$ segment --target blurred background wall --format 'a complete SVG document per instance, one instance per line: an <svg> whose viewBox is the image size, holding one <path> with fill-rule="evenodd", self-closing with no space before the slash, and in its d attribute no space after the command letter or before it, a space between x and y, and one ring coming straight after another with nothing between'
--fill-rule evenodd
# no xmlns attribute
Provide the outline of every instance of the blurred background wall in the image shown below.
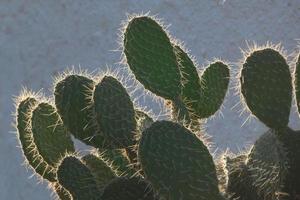
<svg viewBox="0 0 300 200"><path fill-rule="evenodd" d="M131 0L117 0L113 1L99 0L43 0L0 0L0 166L0 200L47 200L51 198L45 183L37 184L36 177L31 177L32 171L26 169L21 165L23 161L20 149L16 148L18 144L15 138L14 128L12 127L14 107L12 99L25 86L37 91L42 88L47 95L51 95L50 91L53 76L71 66L80 66L84 69L94 70L109 67L114 70L123 66L117 64L120 60L120 52L112 50L118 49L117 37L121 21L126 19L126 15L132 13L150 12L165 20L165 24L172 24L169 28L171 35L185 42L186 46L197 59L200 69L209 61L216 57L224 59L232 64L232 71L236 71L240 67L235 63L242 58L241 49L247 49L247 40L251 43L255 40L260 46L268 41L276 44L280 42L289 55L297 50L297 40L300 36L300 0L254 0L250 1L238 0L228 0L224 2L216 0L155 0L151 1ZM234 152L240 151L245 147L251 145L256 138L265 131L266 127L254 119L241 126L249 114L239 115L240 107L232 108L239 100L232 89L227 96L222 113L213 119L209 119L207 125L207 132L212 135L216 148L220 151L228 149ZM294 109L291 115L290 125L295 128L299 126L300 122ZM154 103L140 101L144 106L148 105L155 113L159 110Z"/></svg>

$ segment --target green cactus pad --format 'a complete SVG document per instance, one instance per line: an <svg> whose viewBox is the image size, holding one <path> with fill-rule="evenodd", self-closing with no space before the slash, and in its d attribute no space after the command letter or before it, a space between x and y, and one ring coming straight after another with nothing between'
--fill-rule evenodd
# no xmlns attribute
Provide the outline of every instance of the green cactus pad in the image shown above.
<svg viewBox="0 0 300 200"><path fill-rule="evenodd" d="M241 86L241 90L248 107L253 114L268 127L275 129L285 128L288 124L292 98L292 80L290 71L285 59L280 53L275 50L270 48L259 50L252 52L243 65L240 78Z"/></svg>
<svg viewBox="0 0 300 200"><path fill-rule="evenodd" d="M102 189L104 186L105 185L114 178L116 177L116 175L113 169L104 162L101 158L96 155L92 154L88 154L83 157L82 160L85 164L88 167L95 178L95 180L99 189Z"/></svg>
<svg viewBox="0 0 300 200"><path fill-rule="evenodd" d="M64 155L68 152L74 152L74 145L70 135L66 130L59 116L54 107L47 103L41 103L32 111L31 124L33 139L39 153L48 164L54 167L62 157Z"/></svg>
<svg viewBox="0 0 300 200"><path fill-rule="evenodd" d="M295 83L295 89L296 99L297 103L298 113L300 113L300 73L299 75L300 71L300 53L299 55L296 63L295 76L295 80L294 85Z"/></svg>
<svg viewBox="0 0 300 200"><path fill-rule="evenodd" d="M282 190L284 189L283 180L287 177L288 171L288 162L285 149L283 145L276 136L275 131L270 130L262 135L255 143L249 155L247 166L249 169L250 175L253 181L253 185L255 189L255 193L262 199L270 200L275 199L279 196L276 196L281 193L286 193Z"/></svg>
<svg viewBox="0 0 300 200"><path fill-rule="evenodd" d="M113 180L105 187L103 191L102 198L104 200L155 200L154 194L150 187L149 188L149 183L145 182L146 181L142 179L137 177L127 178L129 177L118 177Z"/></svg>
<svg viewBox="0 0 300 200"><path fill-rule="evenodd" d="M215 166L211 155L206 147L199 138L187 129L177 123L166 121L158 121L153 123L151 127L145 130L140 141L138 152L138 157L145 175L146 179L150 181L156 192L158 192L161 197L167 199L187 199L191 200L208 199L222 199L218 187L218 183Z"/></svg>
<svg viewBox="0 0 300 200"><path fill-rule="evenodd" d="M55 97L55 102L57 110L61 117L64 124L71 133L78 139L82 141L86 144L91 145L98 147L102 146L103 138L101 134L97 134L97 132L93 122L93 109L91 95L95 84L93 80L87 77L80 75L71 75L67 76L56 84L54 93Z"/></svg>
<svg viewBox="0 0 300 200"><path fill-rule="evenodd" d="M83 164L80 160L75 157L71 156L67 156L69 157L65 157L59 166L57 172L57 177L60 184L69 191L72 196L72 200L101 200L101 193L97 186L96 182L91 172L87 166Z"/></svg>
<svg viewBox="0 0 300 200"><path fill-rule="evenodd" d="M40 154L36 151L37 147L36 146L33 142L31 129L29 129L28 125L30 122L30 114L31 108L38 104L37 100L33 97L28 97L18 103L17 110L17 114L16 118L18 134L18 138L20 142L23 152L24 155L28 163L34 170L37 173L44 178L52 182L55 181L55 175L52 169L52 167L47 164L43 159Z"/></svg>
<svg viewBox="0 0 300 200"><path fill-rule="evenodd" d="M190 107L195 115L199 118L207 118L214 114L217 110L218 111L225 97L227 91L230 78L230 74L229 69L227 65L220 61L215 61L217 62L212 63L206 68L201 77L200 85L201 85L200 95L200 99L198 101L191 101Z"/></svg>
<svg viewBox="0 0 300 200"><path fill-rule="evenodd" d="M124 33L124 52L127 59L127 62L131 70L134 74L137 80L144 85L144 87L157 95L167 99L172 100L180 95L181 89L181 83L180 72L176 61L176 57L172 45L168 36L161 26L154 20L151 17L145 16L133 18L129 23Z"/></svg>
<svg viewBox="0 0 300 200"><path fill-rule="evenodd" d="M135 113L134 109L133 104L126 90L120 82L111 76L106 76L96 85L93 97L94 99L96 119L101 131L105 137L105 138L113 147L118 148L125 148L133 145L135 141L134 138L136 130L136 126Z"/></svg>
<svg viewBox="0 0 300 200"><path fill-rule="evenodd" d="M125 154L125 151L122 149L117 149L113 150L106 150L102 152L100 152L100 156L103 161L109 166L111 166L111 167L118 176L132 176L137 173L136 172L131 165L130 161L128 159Z"/></svg>
<svg viewBox="0 0 300 200"><path fill-rule="evenodd" d="M259 199L252 187L253 181L252 183L252 178L249 173L250 173L248 168L246 165L247 157L248 159L247 155L242 154L233 158L227 158L226 161L226 169L228 178L226 191L228 195L233 200L237 199L242 200L252 200L256 199L257 200Z"/></svg>

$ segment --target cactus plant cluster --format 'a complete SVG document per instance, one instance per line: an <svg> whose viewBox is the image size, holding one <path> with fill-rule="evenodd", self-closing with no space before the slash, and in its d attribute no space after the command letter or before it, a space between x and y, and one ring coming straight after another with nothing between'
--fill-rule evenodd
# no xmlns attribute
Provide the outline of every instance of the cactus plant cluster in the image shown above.
<svg viewBox="0 0 300 200"><path fill-rule="evenodd" d="M240 76L240 93L247 109L269 128L255 143L249 152L216 161L209 151L208 143L200 136L205 134L201 128L202 120L212 116L220 109L228 89L230 74L228 64L220 60L210 63L202 73L198 73L197 67L194 61L179 43L170 37L163 25L152 17L145 15L130 18L126 24L123 34L123 52L127 65L136 79L145 89L168 102L172 111L169 119L153 121L153 116L135 106L127 90L118 77L112 74L106 74L98 76L73 72L64 74L54 82L54 98L46 98L42 95L25 90L17 99L16 112L16 125L19 139L26 162L40 178L47 181L58 199L65 200L229 200L239 199L244 200L293 200L300 199L300 134L288 127L293 91L296 91L298 110L300 106L299 79L300 62L298 59L294 80L284 56L276 48L268 47L251 51L242 64ZM93 151L85 155L78 153L73 143L75 139L93 147Z"/></svg>

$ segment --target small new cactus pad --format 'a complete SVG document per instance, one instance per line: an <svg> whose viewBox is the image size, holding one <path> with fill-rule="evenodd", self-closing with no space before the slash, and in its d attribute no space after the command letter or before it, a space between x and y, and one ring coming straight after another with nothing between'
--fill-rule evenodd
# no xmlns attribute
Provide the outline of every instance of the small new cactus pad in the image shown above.
<svg viewBox="0 0 300 200"><path fill-rule="evenodd" d="M65 157L59 166L57 172L57 177L60 184L69 191L72 196L72 200L101 200L101 193L97 186L96 182L91 172L87 166L83 164L80 160L73 156L67 156L69 157Z"/></svg>
<svg viewBox="0 0 300 200"><path fill-rule="evenodd" d="M153 19L147 16L134 17L128 24L124 33L124 53L127 59L127 62L131 70L134 74L137 80L143 84L145 88L157 95L167 99L172 100L180 95L181 89L181 81L179 68L178 68L175 54L173 50L173 47L168 36L161 26Z"/></svg>
<svg viewBox="0 0 300 200"><path fill-rule="evenodd" d="M33 141L32 131L31 130L28 126L30 123L30 112L32 107L37 106L35 105L39 103L38 102L34 97L30 96L28 96L18 103L17 108L17 114L16 118L18 134L18 138L20 142L23 152L24 155L29 165L33 168L35 172L44 178L52 182L55 181L55 175L52 169L52 167L47 164L37 150L36 151L37 147Z"/></svg>
<svg viewBox="0 0 300 200"><path fill-rule="evenodd" d="M104 200L155 200L154 194L149 185L146 181L140 178L136 177L128 178L130 177L118 177L113 180L105 187L103 191L102 198Z"/></svg>
<svg viewBox="0 0 300 200"><path fill-rule="evenodd" d="M95 178L95 180L99 189L102 189L104 186L105 185L114 178L116 177L116 175L114 171L111 167L106 164L106 162L101 159L101 158L94 154L86 154L82 159L82 160L85 164L88 167Z"/></svg>
<svg viewBox="0 0 300 200"><path fill-rule="evenodd" d="M206 68L201 77L200 84L201 87L200 92L200 99L193 102L191 107L196 116L200 118L207 118L214 114L220 107L225 97L228 87L230 76L229 67L221 61L217 61L212 63Z"/></svg>
<svg viewBox="0 0 300 200"><path fill-rule="evenodd" d="M38 151L45 161L50 165L55 166L65 153L70 152L74 152L74 146L71 137L68 133L60 120L60 118L54 107L47 103L40 103L33 109L31 119L31 125L34 143L35 143Z"/></svg>
<svg viewBox="0 0 300 200"><path fill-rule="evenodd" d="M126 90L123 86L118 80L111 76L104 76L95 88L94 95L94 102L95 106L96 120L98 124L101 131L109 143L116 148L125 148L130 146L134 144L134 138L136 130L136 126L135 113L134 109L133 104Z"/></svg>
<svg viewBox="0 0 300 200"><path fill-rule="evenodd" d="M93 80L87 77L80 75L73 74L75 75L69 75L67 76L56 84L54 93L55 97L55 102L57 110L61 117L64 124L67 128L75 137L75 138L79 139L85 143L90 144L96 141L92 140L101 140L97 143L101 143L104 139L100 135L96 135L96 131L93 125L93 110L90 96L95 84Z"/></svg>
<svg viewBox="0 0 300 200"><path fill-rule="evenodd" d="M296 101L297 103L298 113L300 113L300 73L299 75L300 71L300 53L299 55L296 63L295 76L295 83L294 81L295 87Z"/></svg>
<svg viewBox="0 0 300 200"><path fill-rule="evenodd" d="M252 52L250 56L246 58L242 68L240 80L241 84L241 91L249 109L257 118L270 128L276 129L285 128L288 124L291 105L292 97L292 80L290 71L285 59L278 51L270 48L259 50Z"/></svg>
<svg viewBox="0 0 300 200"><path fill-rule="evenodd" d="M187 129L177 123L166 121L156 121L149 128L144 131L139 144L138 157L143 171L147 180L149 180L155 190L162 198L175 200L184 199L194 200L205 199L222 199L218 187L218 183L215 166L212 157L207 148L198 137Z"/></svg>

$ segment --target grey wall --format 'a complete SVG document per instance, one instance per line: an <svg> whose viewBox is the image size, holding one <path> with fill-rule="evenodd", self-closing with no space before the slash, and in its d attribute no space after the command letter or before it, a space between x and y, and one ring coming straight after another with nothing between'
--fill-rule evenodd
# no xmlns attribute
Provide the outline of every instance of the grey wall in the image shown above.
<svg viewBox="0 0 300 200"><path fill-rule="evenodd" d="M13 120L11 114L14 110L12 96L18 94L21 89L22 85L37 90L44 87L44 91L47 95L51 86L52 76L73 65L92 70L105 67L118 68L116 64L120 59L120 52L110 51L119 48L116 39L121 20L126 19L126 13L143 12L151 11L151 14L156 14L168 24L172 24L169 29L172 35L178 39L183 40L201 65L215 57L219 57L234 63L242 57L240 48L246 48L246 40L264 44L268 41L275 43L281 42L289 54L297 49L296 39L300 37L300 0L254 0L250 1L236 0L228 0L222 3L216 0L164 0L145 1L137 0L118 0L114 1L96 0L88 0L84 1L76 0L0 0L0 143L0 200L10 199L14 200L29 199L33 200L50 199L50 195L44 184L37 184L36 178L30 178L32 172L25 169L21 164L23 160L20 149L16 148L17 144L11 124ZM210 119L207 125L207 132L213 136L213 140L218 148L223 150L227 148L235 152L249 144L266 129L262 124L255 119L241 127L248 114L239 116L238 109L231 109L238 100L231 90L224 105L223 116ZM291 126L299 128L299 120L294 110L291 119ZM233 64L233 70L239 67Z"/></svg>

